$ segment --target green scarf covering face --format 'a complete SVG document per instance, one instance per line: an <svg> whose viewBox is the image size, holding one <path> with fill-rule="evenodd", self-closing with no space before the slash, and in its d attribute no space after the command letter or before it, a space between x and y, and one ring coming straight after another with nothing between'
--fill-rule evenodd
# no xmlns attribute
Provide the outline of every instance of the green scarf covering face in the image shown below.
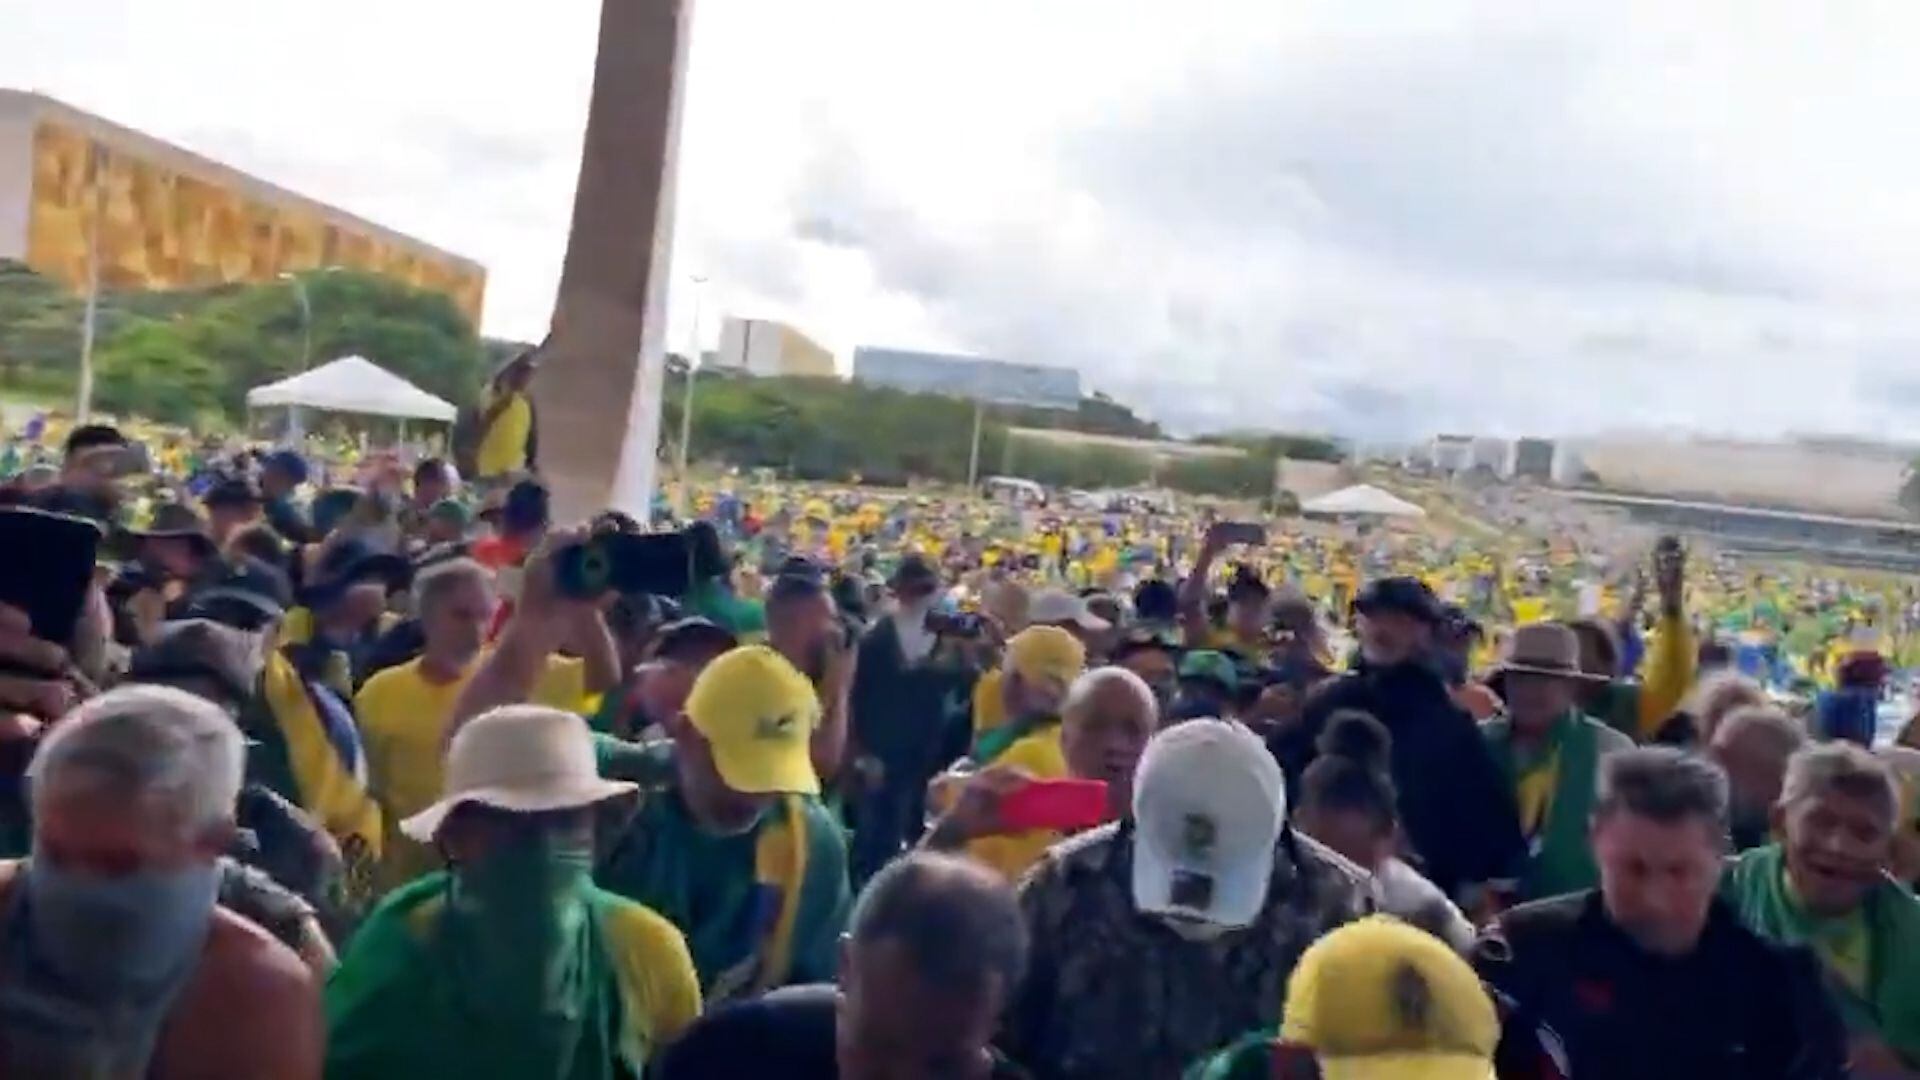
<svg viewBox="0 0 1920 1080"><path fill-rule="evenodd" d="M586 854L567 846L536 843L507 849L455 872L430 874L393 892L360 927L325 990L329 1034L325 1075L331 1080L374 1080L402 1076L423 1080L508 1076L530 1080L608 1080L639 1075L644 1062L628 1044L619 977L611 959L600 914L606 899L588 880Z"/></svg>
<svg viewBox="0 0 1920 1080"><path fill-rule="evenodd" d="M446 926L447 956L461 976L455 984L474 1013L519 1021L543 1017L578 1018L579 983L585 967L583 934L588 917L586 890L592 876L591 846L562 842L543 832L496 851L472 865L453 869Z"/></svg>

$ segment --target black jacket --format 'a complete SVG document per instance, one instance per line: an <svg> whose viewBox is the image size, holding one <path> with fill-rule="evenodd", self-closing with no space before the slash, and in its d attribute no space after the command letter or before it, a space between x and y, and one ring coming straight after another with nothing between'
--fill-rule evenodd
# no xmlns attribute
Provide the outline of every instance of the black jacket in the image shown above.
<svg viewBox="0 0 1920 1080"><path fill-rule="evenodd" d="M1427 876L1451 896L1463 885L1518 877L1527 854L1512 790L1487 750L1472 717L1455 705L1439 673L1423 665L1405 664L1388 668L1358 671L1322 684L1306 700L1301 723L1275 738L1270 747L1286 772L1289 790L1297 790L1301 775L1316 755L1314 744L1334 712L1348 708L1368 712L1388 728L1393 740L1391 764L1403 829Z"/></svg>
<svg viewBox="0 0 1920 1080"><path fill-rule="evenodd" d="M1502 1035L1497 1063L1501 1080L1544 1080L1555 1077L1649 1080L1836 1080L1847 1075L1845 1034L1821 986L1817 963L1809 953L1773 946L1745 928L1732 910L1716 899L1700 942L1689 956L1674 959L1647 953L1610 922L1599 894L1591 891L1523 905L1506 913L1481 939L1473 961L1501 1007Z"/></svg>

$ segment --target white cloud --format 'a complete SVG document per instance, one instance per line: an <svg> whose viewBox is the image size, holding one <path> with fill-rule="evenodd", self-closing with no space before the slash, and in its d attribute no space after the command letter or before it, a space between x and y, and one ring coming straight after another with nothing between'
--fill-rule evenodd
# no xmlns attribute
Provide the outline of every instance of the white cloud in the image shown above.
<svg viewBox="0 0 1920 1080"><path fill-rule="evenodd" d="M689 339L693 300L685 275L707 275L707 336L720 310L789 318L844 353L860 341L957 349L1080 366L1088 381L1179 425L1294 424L1378 436L1452 429L1560 432L1661 424L1724 431L1832 430L1891 436L1920 433L1920 317L1909 313L1920 287L1920 138L1920 10L1900 0L1812 6L1796 0L1596 0L1530 5L1475 0L1203 0L1199 3L1032 0L702 0L696 14L683 152L673 344ZM480 259L490 267L489 331L537 337L558 275L591 69L597 4L345 0L318 8L224 0L0 0L7 76Z"/></svg>

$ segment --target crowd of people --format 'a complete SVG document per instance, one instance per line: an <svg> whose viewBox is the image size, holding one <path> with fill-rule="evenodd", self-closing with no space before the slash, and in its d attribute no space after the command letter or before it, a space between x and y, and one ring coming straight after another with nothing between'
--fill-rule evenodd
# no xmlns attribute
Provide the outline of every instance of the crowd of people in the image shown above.
<svg viewBox="0 0 1920 1080"><path fill-rule="evenodd" d="M473 476L441 457L348 471L295 448L223 447L176 476L118 427L74 426L45 465L16 452L0 513L58 512L97 523L99 571L61 641L0 597L0 848L0 1045L0 1076L203 1077L1010 1077L1865 1078L1920 1076L1920 737L1878 716L1897 695L1911 594L1903 584L1701 558L1670 538L1606 568L1591 550L1435 531L1348 532L1228 519L1194 507L1082 511L988 505L962 495L730 483L692 496L693 517L556 522L532 461L531 369L508 366L479 418ZM670 588L582 587L581 556L638 536L670 537L686 563Z"/></svg>

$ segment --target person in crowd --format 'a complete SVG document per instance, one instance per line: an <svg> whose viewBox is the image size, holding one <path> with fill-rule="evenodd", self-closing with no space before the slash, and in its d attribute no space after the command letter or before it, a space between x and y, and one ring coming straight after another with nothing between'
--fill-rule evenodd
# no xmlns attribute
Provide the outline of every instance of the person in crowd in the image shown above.
<svg viewBox="0 0 1920 1080"><path fill-rule="evenodd" d="M1821 739L1847 741L1863 747L1872 747L1877 732L1879 703L1890 674L1890 666L1882 655L1872 650L1857 650L1844 656L1836 666L1836 684L1833 689L1821 692L1815 701L1813 724L1816 733Z"/></svg>
<svg viewBox="0 0 1920 1080"><path fill-rule="evenodd" d="M1025 630L1037 627L1051 627L1072 635L1091 656L1091 644L1111 629L1111 624L1092 613L1083 599L1063 590L1047 589L1032 594L1018 590L1024 601L1020 604L1017 622L993 624L1010 638ZM1018 713L1009 712L1004 665L999 665L984 671L974 685L972 696L973 731L976 743L985 737L1004 742L1018 735L1001 729ZM1015 606L1005 598L1016 590L1002 587L995 592L1002 609Z"/></svg>
<svg viewBox="0 0 1920 1080"><path fill-rule="evenodd" d="M850 700L851 740L848 754L860 792L852 808L857 822L853 860L855 880L862 882L918 835L924 816L927 784L940 769L963 753L971 733L962 709L980 672L959 649L941 650L943 634L928 622L941 587L940 572L922 556L905 555L888 581L892 607L862 637L858 647Z"/></svg>
<svg viewBox="0 0 1920 1080"><path fill-rule="evenodd" d="M812 681L820 693L823 719L813 734L813 759L816 772L826 784L838 777L847 740L847 711L852 677L853 652L826 584L818 574L782 573L769 585L765 601L766 642Z"/></svg>
<svg viewBox="0 0 1920 1080"><path fill-rule="evenodd" d="M1690 746L1711 746L1718 726L1727 716L1738 709L1768 705L1767 696L1759 684L1737 671L1729 669L1712 672L1701 677L1684 698L1676 716L1666 725L1675 742Z"/></svg>
<svg viewBox="0 0 1920 1080"><path fill-rule="evenodd" d="M1043 740L1057 733L1066 692L1086 668L1087 653L1080 638L1058 627L1035 625L1009 640L1000 667L1001 709L1010 720L976 737L969 756L974 766L992 765L1024 740L1038 735Z"/></svg>
<svg viewBox="0 0 1920 1080"><path fill-rule="evenodd" d="M1178 668L1178 689L1168 722L1200 718L1227 719L1237 714L1235 703L1240 687L1239 671L1233 660L1224 652L1194 648L1184 654Z"/></svg>
<svg viewBox="0 0 1920 1080"><path fill-rule="evenodd" d="M741 645L732 633L703 618L678 619L662 628L651 651L651 658L636 668L620 715L611 719L604 731L621 739L644 743L667 740L667 725L682 709L700 672L715 659Z"/></svg>
<svg viewBox="0 0 1920 1080"><path fill-rule="evenodd" d="M1773 942L1810 948L1819 960L1827 990L1849 1033L1851 1065L1856 1076L1920 1077L1920 900L1886 873L1901 807L1900 783L1892 767L1869 752L1841 741L1801 749L1792 759L1774 815L1781 843L1750 850L1735 860L1725 880L1724 895L1751 929Z"/></svg>
<svg viewBox="0 0 1920 1080"><path fill-rule="evenodd" d="M1299 723L1284 728L1269 744L1290 777L1298 778L1314 757L1316 741L1334 712L1350 709L1370 714L1386 725L1392 737L1391 772L1409 845L1430 879L1451 897L1462 898L1482 886L1511 880L1523 865L1526 852L1512 790L1487 749L1473 720L1456 706L1433 658L1433 637L1443 611L1427 585L1413 578L1385 578L1370 583L1354 600L1361 648L1356 670L1321 684L1307 697Z"/></svg>
<svg viewBox="0 0 1920 1080"><path fill-rule="evenodd" d="M1099 781L1105 785L1108 819L1117 820L1129 812L1134 771L1147 742L1159 727L1157 707L1146 684L1126 669L1106 666L1077 677L1061 705L1061 721L1018 740L988 768L956 780L959 793L922 842L931 849L952 850L963 844L969 856L1001 873L1008 881L1015 881L1066 833L1055 829L1012 829L1001 820L1000 803L1008 795L1032 782L1068 778Z"/></svg>
<svg viewBox="0 0 1920 1080"><path fill-rule="evenodd" d="M1429 934L1386 916L1370 916L1335 930L1304 952L1290 979L1279 1031L1260 1031L1200 1063L1186 1074L1194 1080L1490 1080L1500 1030L1495 1007L1471 966L1459 954Z"/></svg>
<svg viewBox="0 0 1920 1080"><path fill-rule="evenodd" d="M1713 763L1670 747L1650 747L1618 752L1605 760L1590 834L1602 877L1599 889L1521 905L1500 916L1475 948L1475 964L1504 1014L1499 1066L1502 1078L1606 1076L1649 1078L1735 1077L1828 1080L1846 1075L1846 1053L1839 1021L1824 995L1811 957L1774 947L1743 925L1733 906L1716 899L1726 849L1727 783Z"/></svg>
<svg viewBox="0 0 1920 1080"><path fill-rule="evenodd" d="M1113 652L1112 663L1132 672L1143 680L1153 692L1160 714L1169 717L1179 690L1178 674L1181 651L1175 636L1168 631L1136 626L1121 637Z"/></svg>
<svg viewBox="0 0 1920 1080"><path fill-rule="evenodd" d="M716 1002L785 985L830 979L836 938L844 926L849 899L846 844L842 831L820 803L808 745L821 708L814 687L780 655L762 645L729 651L700 672L680 712L666 720L669 761L624 828L608 838L594 876L601 886L659 912L685 934L707 999ZM486 709L528 700L547 661L580 611L597 611L597 601L565 597L554 582L553 553L585 538L582 530L561 530L528 562L518 609L457 699L448 727L450 737ZM597 750L619 749L618 740L601 739Z"/></svg>
<svg viewBox="0 0 1920 1080"><path fill-rule="evenodd" d="M1809 742L1802 723L1770 705L1735 708L1714 725L1706 752L1728 773L1730 833L1735 852L1743 852L1768 844L1771 835L1773 812L1781 794L1790 758Z"/></svg>
<svg viewBox="0 0 1920 1080"><path fill-rule="evenodd" d="M1300 831L1373 874L1381 909L1435 935L1463 953L1472 946L1475 932L1471 923L1444 893L1398 856L1401 830L1395 793L1389 770L1392 737L1376 719L1364 713L1348 711L1334 715L1321 737L1318 755L1302 777L1295 824Z"/></svg>
<svg viewBox="0 0 1920 1080"><path fill-rule="evenodd" d="M758 595L742 595L732 579L735 560L711 521L690 522L684 529L692 564L692 585L680 601L688 614L707 618L746 640L759 639L766 631L766 612Z"/></svg>
<svg viewBox="0 0 1920 1080"><path fill-rule="evenodd" d="M326 990L327 1075L335 1080L489 1076L583 1078L635 1077L700 1014L701 996L684 939L662 916L593 884L594 808L631 792L632 785L598 777L590 734L581 718L541 706L511 706L484 713L459 729L448 750L444 797L402 823L408 837L441 850L450 869L421 877L387 897L360 928Z"/></svg>
<svg viewBox="0 0 1920 1080"><path fill-rule="evenodd" d="M637 814L611 845L596 876L604 886L661 912L686 934L706 993L715 1002L832 976L835 942L845 923L848 894L845 841L837 824L820 804L808 743L821 709L813 687L785 659L766 647L748 646L723 655L700 672L682 711L668 722L673 767L665 784L647 794Z"/></svg>
<svg viewBox="0 0 1920 1080"><path fill-rule="evenodd" d="M309 480L309 469L304 459L292 450L281 450L267 454L262 460L259 480L264 500L263 510L267 522L291 544L304 545L317 543L325 536L314 525L298 501L298 491Z"/></svg>
<svg viewBox="0 0 1920 1080"><path fill-rule="evenodd" d="M443 458L429 457L418 462L413 470L406 503L401 513L402 531L411 538L424 539L435 508L443 502L451 502L458 506L456 474L451 463Z"/></svg>
<svg viewBox="0 0 1920 1080"><path fill-rule="evenodd" d="M1634 683L1624 669L1617 628L1602 621L1582 618L1569 624L1580 639L1582 672L1605 679L1593 683L1581 694L1581 710L1639 742L1651 741L1673 713L1693 683L1697 669L1697 642L1685 610L1686 578L1686 553L1676 538L1667 537L1657 545L1653 558L1659 608L1648 649L1644 679ZM1622 620L1630 623L1639 617L1638 602L1629 604Z"/></svg>
<svg viewBox="0 0 1920 1080"><path fill-rule="evenodd" d="M424 570L413 584L413 607L422 632L423 646L417 658L369 677L354 699L354 709L365 745L370 791L381 806L387 830L375 885L386 892L442 865L436 851L403 836L399 825L439 799L444 790L442 762L444 729L458 694L484 646L484 633L495 603L490 577L476 562L457 560Z"/></svg>
<svg viewBox="0 0 1920 1080"><path fill-rule="evenodd" d="M537 426L531 390L539 369L538 350L527 350L510 359L496 371L489 383L478 420L473 476L481 481L497 481L534 468L537 457Z"/></svg>
<svg viewBox="0 0 1920 1080"><path fill-rule="evenodd" d="M956 1080L1016 1080L1027 1075L992 1047L997 1020L1022 979L1027 951L1026 929L1009 885L967 861L918 851L896 859L869 881L855 904L841 952L838 985L816 984L788 988L717 1010L699 1021L668 1051L657 1072L661 1080L764 1076L793 1080L863 1080L890 1077L941 1077Z"/></svg>
<svg viewBox="0 0 1920 1080"><path fill-rule="evenodd" d="M361 731L351 709L356 655L365 657L390 589L404 585L411 568L396 556L375 555L351 541L333 543L299 595L302 602L278 629L279 647L267 655L258 693L241 716L242 727L255 744L249 756L250 775L313 816L340 846L346 866L346 902L355 906L365 899L384 842L380 809L368 788L368 771Z"/></svg>
<svg viewBox="0 0 1920 1080"><path fill-rule="evenodd" d="M231 842L246 753L239 730L218 708L186 693L161 687L133 687L96 696L62 719L42 741L31 768L34 833L32 858L0 869L0 1073L9 1076L153 1076L318 1078L323 1038L316 979L299 957L256 925L218 906L222 854Z"/></svg>
<svg viewBox="0 0 1920 1080"><path fill-rule="evenodd" d="M1579 712L1576 703L1581 685L1599 678L1582 673L1578 666L1578 638L1570 628L1552 622L1520 627L1512 635L1508 657L1497 670L1498 693L1506 703L1506 714L1480 728L1489 750L1512 788L1529 854L1518 886L1521 898L1534 899L1589 889L1599 882L1587 835L1601 764L1608 755L1633 747L1631 738Z"/></svg>
<svg viewBox="0 0 1920 1080"><path fill-rule="evenodd" d="M263 497L256 483L246 475L234 475L218 479L202 498L208 520L208 532L218 551L235 554L235 539L245 530L263 521Z"/></svg>
<svg viewBox="0 0 1920 1080"><path fill-rule="evenodd" d="M66 438L57 480L37 495L34 503L42 509L89 518L110 529L119 524L125 502L119 481L128 474L129 456L135 447L119 429L106 424L82 424L75 427Z"/></svg>
<svg viewBox="0 0 1920 1080"><path fill-rule="evenodd" d="M1258 574L1245 567L1237 567L1229 580L1224 618L1217 622L1209 616L1207 607L1212 571L1217 560L1233 543L1233 523L1220 523L1208 528L1191 571L1181 583L1178 593L1179 616L1188 647L1231 653L1254 665L1265 665L1271 643L1268 634L1272 592Z"/></svg>
<svg viewBox="0 0 1920 1080"><path fill-rule="evenodd" d="M1135 772L1131 818L1083 833L1047 851L1018 887L1032 951L1028 975L1006 1013L999 1046L1038 1075L1068 1079L1166 1077L1278 1015L1287 978L1305 947L1328 931L1367 912L1371 887L1364 873L1315 842L1285 830L1285 786L1280 769L1254 734L1231 721L1197 720L1164 729L1149 744Z"/></svg>
<svg viewBox="0 0 1920 1080"><path fill-rule="evenodd" d="M454 498L447 498L434 503L425 513L420 529L420 542L425 558L440 553L455 557L468 555L473 527L473 515L466 503Z"/></svg>
<svg viewBox="0 0 1920 1080"><path fill-rule="evenodd" d="M1171 583L1161 578L1149 578L1136 586L1132 599L1133 622L1137 627L1153 632L1176 636L1180 631L1180 598L1178 589Z"/></svg>
<svg viewBox="0 0 1920 1080"><path fill-rule="evenodd" d="M335 909L343 866L337 843L308 815L262 784L248 781L241 789L235 812L236 833L229 852L233 865L222 866L221 904L248 917L296 950L321 975L332 967L333 951L323 924L338 926L341 914ZM170 621L157 641L133 653L125 685L164 686L189 693L237 719L254 694L263 662L263 646L257 635L205 620Z"/></svg>
<svg viewBox="0 0 1920 1080"><path fill-rule="evenodd" d="M537 548L553 526L549 490L537 479L524 479L514 483L499 497L497 509L489 515L494 527L494 534L474 542L471 556L495 573L522 566L531 552Z"/></svg>
<svg viewBox="0 0 1920 1080"><path fill-rule="evenodd" d="M170 502L156 508L146 528L124 530L124 541L134 559L122 569L107 590L116 615L116 640L129 647L150 640L168 616L181 614L183 598L197 587L204 587L227 570L206 520L191 505Z"/></svg>

